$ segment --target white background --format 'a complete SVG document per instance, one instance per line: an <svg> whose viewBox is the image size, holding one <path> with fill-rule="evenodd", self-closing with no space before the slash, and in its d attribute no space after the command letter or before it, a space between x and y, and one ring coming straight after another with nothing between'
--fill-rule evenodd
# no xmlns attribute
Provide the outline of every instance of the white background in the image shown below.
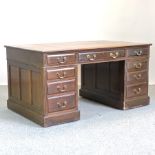
<svg viewBox="0 0 155 155"><path fill-rule="evenodd" d="M34 43L57 42L77 41L88 40L115 40L124 41L143 42L152 43L155 45L155 0L0 0L0 69L0 84L4 85L7 84L6 58L4 45L9 44L21 44ZM151 50L150 71L150 84L155 84L155 46L151 46Z"/></svg>

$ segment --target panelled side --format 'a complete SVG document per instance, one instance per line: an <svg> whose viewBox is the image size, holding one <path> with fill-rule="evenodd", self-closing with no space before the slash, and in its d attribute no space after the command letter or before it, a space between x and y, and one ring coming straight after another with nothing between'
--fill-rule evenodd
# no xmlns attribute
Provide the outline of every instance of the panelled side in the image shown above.
<svg viewBox="0 0 155 155"><path fill-rule="evenodd" d="M30 118L40 124L43 124L44 106L44 97L43 86L44 88L43 79L43 57L38 60L34 60L35 63L33 63L32 57L30 61L27 59L31 57L31 53L30 51L26 52L21 50L20 53L20 57L18 57L18 49L16 52L14 48L11 52L11 50L9 47L9 53L7 50L8 75L8 95L9 93L8 100L8 108L13 110L25 116L26 117ZM36 54L36 58L40 57L40 53L34 52L32 52L34 58L34 53ZM24 54L26 54L24 62L21 58L21 54L24 59ZM38 66L42 64L42 67L36 67L38 62ZM14 59L15 56L11 57L10 56L15 54L16 58Z"/></svg>

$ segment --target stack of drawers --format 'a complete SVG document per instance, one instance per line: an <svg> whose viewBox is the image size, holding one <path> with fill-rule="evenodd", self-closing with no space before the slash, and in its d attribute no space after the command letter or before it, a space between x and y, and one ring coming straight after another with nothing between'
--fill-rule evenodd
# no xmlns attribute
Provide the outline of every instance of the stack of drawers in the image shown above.
<svg viewBox="0 0 155 155"><path fill-rule="evenodd" d="M142 47L140 48L132 48L127 49L127 57L128 59L126 63L127 74L126 77L126 96L127 100L133 99L131 100L136 100L140 98L146 98L148 95L148 66L149 48L147 47ZM136 102L135 105L136 107ZM137 106L139 106L138 104Z"/></svg>
<svg viewBox="0 0 155 155"><path fill-rule="evenodd" d="M47 57L47 82L47 113L59 112L63 111L70 110L77 108L77 78L76 80L77 74L77 66L75 65L76 63L76 55L73 53L69 54L71 53L65 54L48 54Z"/></svg>

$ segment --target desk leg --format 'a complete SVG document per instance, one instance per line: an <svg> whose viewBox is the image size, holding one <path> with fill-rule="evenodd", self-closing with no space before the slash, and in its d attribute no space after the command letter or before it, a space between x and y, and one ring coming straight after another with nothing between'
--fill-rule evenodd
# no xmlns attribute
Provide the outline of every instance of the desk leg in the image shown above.
<svg viewBox="0 0 155 155"><path fill-rule="evenodd" d="M65 67L61 69L60 73L65 70L69 75L73 73L74 76L70 78L62 79L57 80L56 82L50 78L56 74L61 68L57 68L50 67L41 69L35 68L30 68L30 66L18 63L14 64L8 63L8 79L9 97L7 103L8 108L16 112L37 123L44 127L75 121L80 119L80 112L78 109L78 104L77 71L77 66L72 66L70 70L67 71ZM64 92L60 92L56 86L63 86L67 84L67 87L61 87ZM47 79L47 72L49 76ZM57 72L54 71L58 69ZM75 76L74 74L75 71Z"/></svg>

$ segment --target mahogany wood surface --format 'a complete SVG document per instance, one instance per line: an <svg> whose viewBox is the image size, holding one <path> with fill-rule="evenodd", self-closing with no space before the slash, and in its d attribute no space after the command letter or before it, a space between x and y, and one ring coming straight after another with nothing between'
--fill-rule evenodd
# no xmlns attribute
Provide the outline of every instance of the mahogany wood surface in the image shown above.
<svg viewBox="0 0 155 155"><path fill-rule="evenodd" d="M145 46L150 45L152 44L144 43L135 43L131 42L117 41L105 41L101 40L99 41L84 41L74 42L56 43L52 43L36 44L18 45L9 45L5 47L7 47L23 49L32 51L45 52L51 52L64 51L62 52L73 50L81 50L102 49L106 49L124 47L136 47L138 49L137 47L140 46Z"/></svg>
<svg viewBox="0 0 155 155"><path fill-rule="evenodd" d="M9 108L18 113L45 127L58 124L74 121L80 119L80 112L78 108L78 81L77 66L81 63L81 84L80 95L82 96L119 109L128 109L146 105L149 104L148 87L149 53L151 44L147 44L124 42L102 41L91 41L87 42L75 42L65 43L43 44L22 45L16 46L6 46L7 53L8 75L8 91L9 95L7 103Z"/></svg>

